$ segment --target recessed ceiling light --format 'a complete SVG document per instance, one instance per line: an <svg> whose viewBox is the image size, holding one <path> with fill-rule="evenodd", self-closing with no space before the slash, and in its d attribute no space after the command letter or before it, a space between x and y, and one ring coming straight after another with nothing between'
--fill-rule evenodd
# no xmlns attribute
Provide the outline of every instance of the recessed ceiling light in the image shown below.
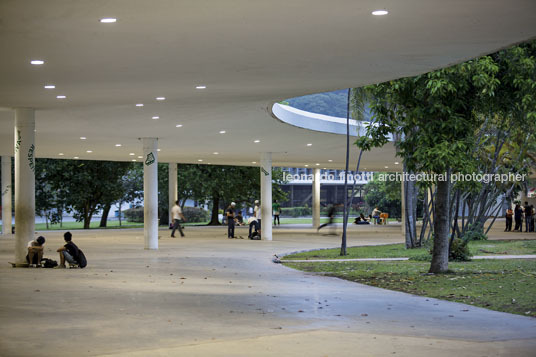
<svg viewBox="0 0 536 357"><path fill-rule="evenodd" d="M209 163L206 164L211 165L210 161Z"/></svg>
<svg viewBox="0 0 536 357"><path fill-rule="evenodd" d="M219 152L213 152L214 155L219 155Z"/></svg>
<svg viewBox="0 0 536 357"><path fill-rule="evenodd" d="M224 130L219 131L220 134L224 134L227 132Z"/></svg>
<svg viewBox="0 0 536 357"><path fill-rule="evenodd" d="M334 160L330 159L329 158L328 162L332 162Z"/></svg>
<svg viewBox="0 0 536 357"><path fill-rule="evenodd" d="M135 159L130 160L133 162L134 162L138 161Z"/></svg>
<svg viewBox="0 0 536 357"><path fill-rule="evenodd" d="M31 63L33 65L41 65L45 63L43 60L31 60L30 64Z"/></svg>
<svg viewBox="0 0 536 357"><path fill-rule="evenodd" d="M88 153L92 153L94 151L90 150L85 151Z"/></svg>
<svg viewBox="0 0 536 357"><path fill-rule="evenodd" d="M134 156L136 154L134 153L129 153L130 156Z"/></svg>
<svg viewBox="0 0 536 357"><path fill-rule="evenodd" d="M60 99L64 99L67 97L64 95L59 95L55 98Z"/></svg>
<svg viewBox="0 0 536 357"><path fill-rule="evenodd" d="M200 85L196 86L196 89L206 89L206 86L204 85Z"/></svg>
<svg viewBox="0 0 536 357"><path fill-rule="evenodd" d="M118 20L115 18L101 18L100 21L102 23L114 23Z"/></svg>
<svg viewBox="0 0 536 357"><path fill-rule="evenodd" d="M388 167L389 166L385 166L386 170Z"/></svg>
<svg viewBox="0 0 536 357"><path fill-rule="evenodd" d="M87 138L83 136L81 136L80 139L82 140L86 140Z"/></svg>
<svg viewBox="0 0 536 357"><path fill-rule="evenodd" d="M201 159L196 160L199 162L200 162L204 161Z"/></svg>
<svg viewBox="0 0 536 357"><path fill-rule="evenodd" d="M158 101L162 101L166 99L165 97L156 97L157 102Z"/></svg>
<svg viewBox="0 0 536 357"><path fill-rule="evenodd" d="M306 164L303 166L307 167L310 165Z"/></svg>
<svg viewBox="0 0 536 357"><path fill-rule="evenodd" d="M321 164L317 163L314 165L318 166Z"/></svg>
<svg viewBox="0 0 536 357"><path fill-rule="evenodd" d="M142 156L137 156L138 159L142 159L144 157Z"/></svg>
<svg viewBox="0 0 536 357"><path fill-rule="evenodd" d="M393 163L396 165L397 165L400 163L398 162Z"/></svg>
<svg viewBox="0 0 536 357"><path fill-rule="evenodd" d="M44 85L44 88L47 89L55 89L55 85L49 84L48 85Z"/></svg>
<svg viewBox="0 0 536 357"><path fill-rule="evenodd" d="M64 153L60 153L57 155L61 156L64 156Z"/></svg>
<svg viewBox="0 0 536 357"><path fill-rule="evenodd" d="M372 11L372 15L379 16L387 15L389 12L386 10L374 10L376 11Z"/></svg>
<svg viewBox="0 0 536 357"><path fill-rule="evenodd" d="M137 106L135 107L142 107L145 105L141 103L139 103L135 105Z"/></svg>
<svg viewBox="0 0 536 357"><path fill-rule="evenodd" d="M78 158L80 157L77 156L73 157L73 159L80 159Z"/></svg>
<svg viewBox="0 0 536 357"><path fill-rule="evenodd" d="M323 169L324 170L326 170L325 166Z"/></svg>
<svg viewBox="0 0 536 357"><path fill-rule="evenodd" d="M252 164L256 164L258 162L254 161L253 160Z"/></svg>
<svg viewBox="0 0 536 357"><path fill-rule="evenodd" d="M312 143L308 143L307 145L308 147L312 146Z"/></svg>
<svg viewBox="0 0 536 357"><path fill-rule="evenodd" d="M152 120L153 118L155 120L161 118L158 116L152 116Z"/></svg>
<svg viewBox="0 0 536 357"><path fill-rule="evenodd" d="M179 128L183 126L182 124L177 124L176 127Z"/></svg>
<svg viewBox="0 0 536 357"><path fill-rule="evenodd" d="M157 149L157 152L160 152L161 150L162 149Z"/></svg>
<svg viewBox="0 0 536 357"><path fill-rule="evenodd" d="M115 144L116 147L120 147L123 145L121 144Z"/></svg>
<svg viewBox="0 0 536 357"><path fill-rule="evenodd" d="M260 140L254 140L254 143L260 143Z"/></svg>

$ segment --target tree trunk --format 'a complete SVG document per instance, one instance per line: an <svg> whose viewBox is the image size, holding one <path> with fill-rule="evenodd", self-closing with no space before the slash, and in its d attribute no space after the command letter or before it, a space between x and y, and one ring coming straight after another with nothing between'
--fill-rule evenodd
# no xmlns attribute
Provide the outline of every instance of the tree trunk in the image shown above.
<svg viewBox="0 0 536 357"><path fill-rule="evenodd" d="M449 218L450 214L449 210L450 206L450 169L445 172L447 176L444 181L437 181L436 185L437 189L436 194L436 199L434 213L434 244L431 264L429 272L432 273L445 273L448 269L449 245L449 233L450 225Z"/></svg>
<svg viewBox="0 0 536 357"><path fill-rule="evenodd" d="M406 249L416 248L416 241L416 199L417 197L415 181L404 181L404 197L402 198L405 202L404 206L405 214L405 222L401 223L405 225L405 237Z"/></svg>
<svg viewBox="0 0 536 357"><path fill-rule="evenodd" d="M108 227L107 226L107 221L110 209L111 209L111 204L106 204L103 209L103 213L102 214L100 223L99 227L102 228Z"/></svg>
<svg viewBox="0 0 536 357"><path fill-rule="evenodd" d="M211 218L210 223L209 221L208 225L221 225L218 218L219 210L219 203L220 199L218 195L213 195L212 201L213 203Z"/></svg>
<svg viewBox="0 0 536 357"><path fill-rule="evenodd" d="M120 201L119 204L118 212L119 212L118 218L119 220L119 227L123 226L122 225L122 211L121 207L122 205L122 201Z"/></svg>

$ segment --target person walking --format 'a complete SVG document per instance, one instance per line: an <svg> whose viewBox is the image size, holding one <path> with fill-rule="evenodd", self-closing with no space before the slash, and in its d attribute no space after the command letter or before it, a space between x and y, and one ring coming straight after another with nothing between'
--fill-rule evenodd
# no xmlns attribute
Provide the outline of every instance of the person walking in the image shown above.
<svg viewBox="0 0 536 357"><path fill-rule="evenodd" d="M179 205L179 201L177 200L171 210L173 222L173 229L171 235L172 238L175 238L175 231L178 229L182 238L185 236L182 230L182 228L180 224L180 219L186 221L186 220Z"/></svg>
<svg viewBox="0 0 536 357"><path fill-rule="evenodd" d="M514 209L514 213L515 225L514 231L522 232L522 223L523 211L520 205L518 204L517 203Z"/></svg>
<svg viewBox="0 0 536 357"><path fill-rule="evenodd" d="M254 212L254 216L255 216L257 222L257 226L256 226L259 233L260 235L261 231L261 209L260 205L259 200L255 200Z"/></svg>
<svg viewBox="0 0 536 357"><path fill-rule="evenodd" d="M277 200L274 200L272 207L274 219L274 226L279 225L280 225L280 217L281 206L278 202Z"/></svg>
<svg viewBox="0 0 536 357"><path fill-rule="evenodd" d="M513 210L509 207L506 211L505 217L506 219L506 225L505 232L510 232L512 229L513 214L514 214Z"/></svg>
<svg viewBox="0 0 536 357"><path fill-rule="evenodd" d="M317 232L321 231L319 230L327 226L331 226L330 233L328 234L332 235L336 235L334 227L334 220L336 212L336 205L331 205L328 212L329 221L328 222L321 225L317 228Z"/></svg>
<svg viewBox="0 0 536 357"><path fill-rule="evenodd" d="M235 216L235 209L236 203L232 202L226 211L226 215L228 227L228 238L230 239L235 238L234 234L235 222L234 220Z"/></svg>

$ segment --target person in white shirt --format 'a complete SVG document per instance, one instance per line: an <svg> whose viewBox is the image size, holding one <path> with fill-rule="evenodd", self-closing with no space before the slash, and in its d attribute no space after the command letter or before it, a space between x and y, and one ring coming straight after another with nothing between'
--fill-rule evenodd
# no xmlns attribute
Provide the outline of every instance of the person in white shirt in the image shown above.
<svg viewBox="0 0 536 357"><path fill-rule="evenodd" d="M28 252L26 259L30 267L41 267L41 261L43 254L45 239L43 236L40 236L36 239L28 242L27 248Z"/></svg>
<svg viewBox="0 0 536 357"><path fill-rule="evenodd" d="M254 211L255 217L257 221L257 228L260 235L261 232L261 208L259 202L259 200L255 200L255 204Z"/></svg>
<svg viewBox="0 0 536 357"><path fill-rule="evenodd" d="M175 238L174 234L177 228L179 230L181 237L185 236L182 230L182 228L180 224L180 219L186 221L186 220L179 205L179 201L176 201L174 206L173 206L171 211L172 215L173 223L173 229L171 235L171 237Z"/></svg>

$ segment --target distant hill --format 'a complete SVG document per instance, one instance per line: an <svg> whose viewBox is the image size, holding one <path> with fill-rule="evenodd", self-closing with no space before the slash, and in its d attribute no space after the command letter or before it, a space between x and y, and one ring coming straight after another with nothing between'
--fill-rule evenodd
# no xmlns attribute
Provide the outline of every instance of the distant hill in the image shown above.
<svg viewBox="0 0 536 357"><path fill-rule="evenodd" d="M328 92L310 95L288 99L284 101L294 108L319 114L345 118L347 115L347 90L337 90L339 91Z"/></svg>

